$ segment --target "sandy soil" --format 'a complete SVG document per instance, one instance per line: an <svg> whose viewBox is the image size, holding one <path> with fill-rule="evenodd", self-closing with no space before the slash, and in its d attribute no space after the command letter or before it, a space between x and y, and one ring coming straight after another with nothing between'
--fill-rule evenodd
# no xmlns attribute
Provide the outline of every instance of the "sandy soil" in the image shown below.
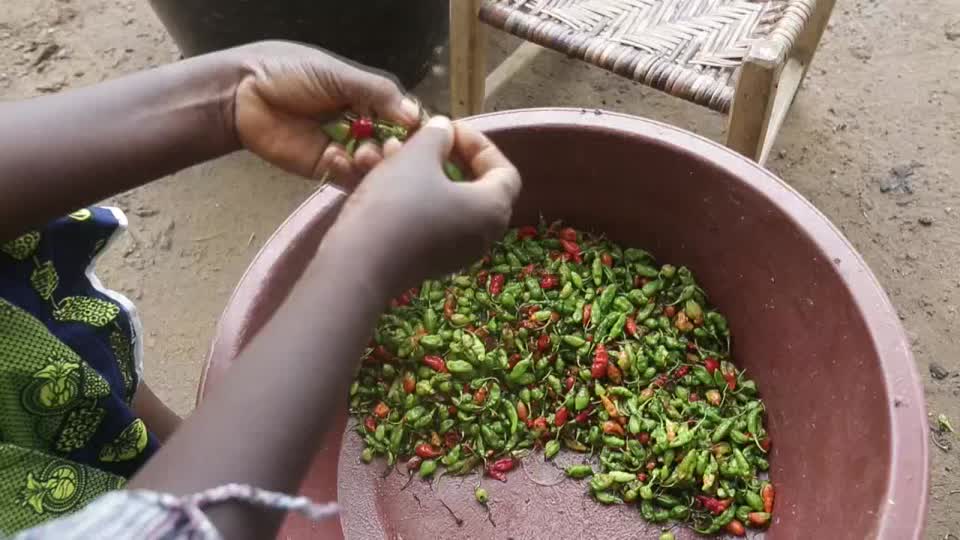
<svg viewBox="0 0 960 540"><path fill-rule="evenodd" d="M960 42L960 16L954 0L887 1L848 0L839 4L816 60L778 140L769 167L816 204L859 249L890 294L910 335L919 371L924 381L933 426L941 413L960 425L960 352L957 331L960 277L954 265L960 260ZM104 260L100 273L109 286L122 290L139 303L146 327L147 376L160 395L183 414L192 408L199 373L217 317L240 274L274 228L313 188L312 184L277 171L242 153L181 173L111 200L130 214L130 235ZM177 59L177 50L145 2L122 0L37 0L6 3L0 13L0 97L16 99L78 87ZM656 118L722 141L723 117L551 53L540 56L528 71L510 82L489 106L499 109L546 105L599 107ZM947 437L945 451L931 446L931 498L928 538L960 539L960 521L955 510L960 500L960 441ZM447 109L441 68L417 90L427 104L440 111Z"/></svg>

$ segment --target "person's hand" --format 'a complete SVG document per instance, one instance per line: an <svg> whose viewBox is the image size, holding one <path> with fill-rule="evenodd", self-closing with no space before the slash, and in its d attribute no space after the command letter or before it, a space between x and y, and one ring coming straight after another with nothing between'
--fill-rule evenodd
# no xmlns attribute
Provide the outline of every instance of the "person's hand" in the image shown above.
<svg viewBox="0 0 960 540"><path fill-rule="evenodd" d="M351 65L317 49L288 42L264 42L235 49L234 53L240 55L246 74L237 85L234 103L235 130L242 145L272 163L288 171L310 178L321 179L328 171L340 185L350 188L382 159L381 149L374 143L362 144L351 158L342 146L331 142L321 129L322 125L346 109L391 121L414 128L420 120L420 109L416 102L406 97L397 84L385 77Z"/></svg>
<svg viewBox="0 0 960 540"><path fill-rule="evenodd" d="M521 189L519 173L495 145L481 133L464 125L454 125L445 117L434 117L402 145L393 138L384 145L385 160L365 177L359 187L348 199L340 216L328 235L331 241L349 244L350 257L367 257L374 265L373 275L383 277L387 289L391 294L429 278L465 267L483 255L493 242L501 238L509 223L513 204ZM452 182L444 175L443 164L452 154L458 157L476 180L466 182Z"/></svg>

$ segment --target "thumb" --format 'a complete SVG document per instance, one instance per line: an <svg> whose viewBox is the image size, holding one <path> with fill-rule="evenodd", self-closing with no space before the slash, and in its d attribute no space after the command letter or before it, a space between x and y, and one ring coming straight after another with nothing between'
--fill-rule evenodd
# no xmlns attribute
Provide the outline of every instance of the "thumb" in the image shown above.
<svg viewBox="0 0 960 540"><path fill-rule="evenodd" d="M369 114L408 126L416 126L420 119L420 105L412 99L405 96L398 85L387 77L352 66L348 64L335 75L339 78L339 84L334 85L337 101L344 106L348 106L361 113Z"/></svg>
<svg viewBox="0 0 960 540"><path fill-rule="evenodd" d="M423 158L434 159L439 164L446 160L452 151L454 140L454 131L453 126L449 118L442 116L433 116L403 145L406 150L419 155Z"/></svg>

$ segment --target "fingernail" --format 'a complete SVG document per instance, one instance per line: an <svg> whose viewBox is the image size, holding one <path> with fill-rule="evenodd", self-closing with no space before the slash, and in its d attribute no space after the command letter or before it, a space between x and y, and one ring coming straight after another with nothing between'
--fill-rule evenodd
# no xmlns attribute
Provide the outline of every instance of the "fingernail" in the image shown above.
<svg viewBox="0 0 960 540"><path fill-rule="evenodd" d="M336 156L333 161L332 165L334 169L341 173L349 170L350 166L349 161L345 157L341 156Z"/></svg>
<svg viewBox="0 0 960 540"><path fill-rule="evenodd" d="M412 122L416 122L420 117L420 106L417 101L409 97L405 97L401 102L401 112Z"/></svg>
<svg viewBox="0 0 960 540"><path fill-rule="evenodd" d="M451 120L447 117L438 115L430 118L424 127L431 127L441 129L450 129L451 125Z"/></svg>

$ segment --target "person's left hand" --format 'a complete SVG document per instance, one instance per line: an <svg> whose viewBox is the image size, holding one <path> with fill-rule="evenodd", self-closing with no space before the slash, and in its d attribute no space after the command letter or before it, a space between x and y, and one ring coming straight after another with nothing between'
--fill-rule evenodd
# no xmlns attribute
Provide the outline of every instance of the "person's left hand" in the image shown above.
<svg viewBox="0 0 960 540"><path fill-rule="evenodd" d="M321 50L288 42L264 42L234 49L241 56L245 74L237 86L233 105L237 137L244 147L283 169L309 178L322 179L327 172L341 186L351 188L382 159L382 151L375 143L366 143L359 146L351 158L342 146L331 142L321 129L323 125L347 109L398 123L407 127L415 127L420 119L420 109L416 102L406 97L397 84L388 78L349 64Z"/></svg>

